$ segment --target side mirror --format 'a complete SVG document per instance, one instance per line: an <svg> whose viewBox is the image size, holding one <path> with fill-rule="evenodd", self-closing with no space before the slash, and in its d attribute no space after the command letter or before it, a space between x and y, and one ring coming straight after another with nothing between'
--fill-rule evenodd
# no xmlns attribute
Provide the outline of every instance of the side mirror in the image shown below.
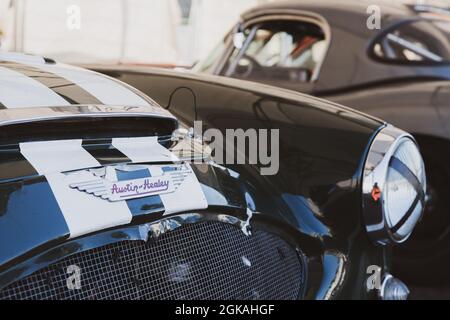
<svg viewBox="0 0 450 320"><path fill-rule="evenodd" d="M242 32L238 32L233 35L233 44L236 49L241 49L243 46L245 39L244 33Z"/></svg>

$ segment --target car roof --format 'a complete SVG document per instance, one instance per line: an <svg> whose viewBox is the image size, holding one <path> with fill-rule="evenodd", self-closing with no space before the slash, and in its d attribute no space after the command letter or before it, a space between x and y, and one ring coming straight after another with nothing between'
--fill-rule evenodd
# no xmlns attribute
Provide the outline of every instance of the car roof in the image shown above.
<svg viewBox="0 0 450 320"><path fill-rule="evenodd" d="M435 78L448 78L447 74L450 66L432 65L414 66L380 62L370 56L370 49L374 39L390 27L408 20L425 19L414 8L414 2L406 0L399 2L388 0L301 0L279 1L257 6L245 12L240 16L244 23L263 16L274 15L303 15L318 19L330 32L329 45L314 88L316 92L331 92L345 88L350 88L373 83L380 83L387 80L424 77ZM369 28L367 24L374 11L367 9L374 5L379 7L380 19L380 28Z"/></svg>
<svg viewBox="0 0 450 320"><path fill-rule="evenodd" d="M381 14L383 18L391 20L398 20L409 16L415 12L410 7L404 3L390 0L336 0L291 0L289 1L280 1L263 4L256 6L251 9L244 12L241 16L244 20L256 15L265 14L269 11L286 10L298 10L309 11L321 15L331 23L339 21L341 16L347 16L350 14L361 17L368 18L367 7L375 5L381 8ZM352 24L351 20L345 20L346 24Z"/></svg>

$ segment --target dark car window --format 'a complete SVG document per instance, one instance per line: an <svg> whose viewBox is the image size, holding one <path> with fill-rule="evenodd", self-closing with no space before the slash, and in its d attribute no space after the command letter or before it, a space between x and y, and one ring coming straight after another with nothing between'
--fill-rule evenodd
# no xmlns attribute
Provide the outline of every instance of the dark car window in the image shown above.
<svg viewBox="0 0 450 320"><path fill-rule="evenodd" d="M442 20L416 20L400 24L396 27L385 32L378 38L373 47L373 53L376 57L386 61L390 61L408 63L444 63L450 61L450 21Z"/></svg>
<svg viewBox="0 0 450 320"><path fill-rule="evenodd" d="M324 33L319 26L311 23L296 21L278 20L261 23L251 26L243 31L243 43L241 48L235 48L223 68L221 74L232 77L249 80L269 83L279 81L291 81L308 82L312 80L324 57L327 47Z"/></svg>

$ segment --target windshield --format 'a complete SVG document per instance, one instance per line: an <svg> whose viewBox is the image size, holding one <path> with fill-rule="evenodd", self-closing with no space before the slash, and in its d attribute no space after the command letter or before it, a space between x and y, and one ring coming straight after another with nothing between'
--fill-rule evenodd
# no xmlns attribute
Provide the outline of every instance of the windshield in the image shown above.
<svg viewBox="0 0 450 320"><path fill-rule="evenodd" d="M227 38L225 38L217 44L216 45L209 55L203 60L196 63L192 69L192 71L196 72L200 72L213 73L213 66L214 68L216 62L220 59L223 54L226 47L225 45L226 39Z"/></svg>
<svg viewBox="0 0 450 320"><path fill-rule="evenodd" d="M283 81L309 82L313 80L324 57L327 47L324 33L320 27L309 22L285 20L274 20L252 25L243 31L241 44L235 47L225 64L221 73L226 76L260 82Z"/></svg>

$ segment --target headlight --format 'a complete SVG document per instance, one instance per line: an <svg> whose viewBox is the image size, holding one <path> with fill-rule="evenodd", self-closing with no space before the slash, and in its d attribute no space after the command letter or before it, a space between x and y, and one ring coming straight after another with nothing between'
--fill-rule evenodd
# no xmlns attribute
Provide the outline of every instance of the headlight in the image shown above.
<svg viewBox="0 0 450 320"><path fill-rule="evenodd" d="M365 165L362 184L363 198L363 211L367 232L372 240L380 244L386 244L392 241L398 243L405 241L411 234L424 209L426 182L424 164L416 143L412 136L403 131L388 125L377 134L370 148Z"/></svg>

